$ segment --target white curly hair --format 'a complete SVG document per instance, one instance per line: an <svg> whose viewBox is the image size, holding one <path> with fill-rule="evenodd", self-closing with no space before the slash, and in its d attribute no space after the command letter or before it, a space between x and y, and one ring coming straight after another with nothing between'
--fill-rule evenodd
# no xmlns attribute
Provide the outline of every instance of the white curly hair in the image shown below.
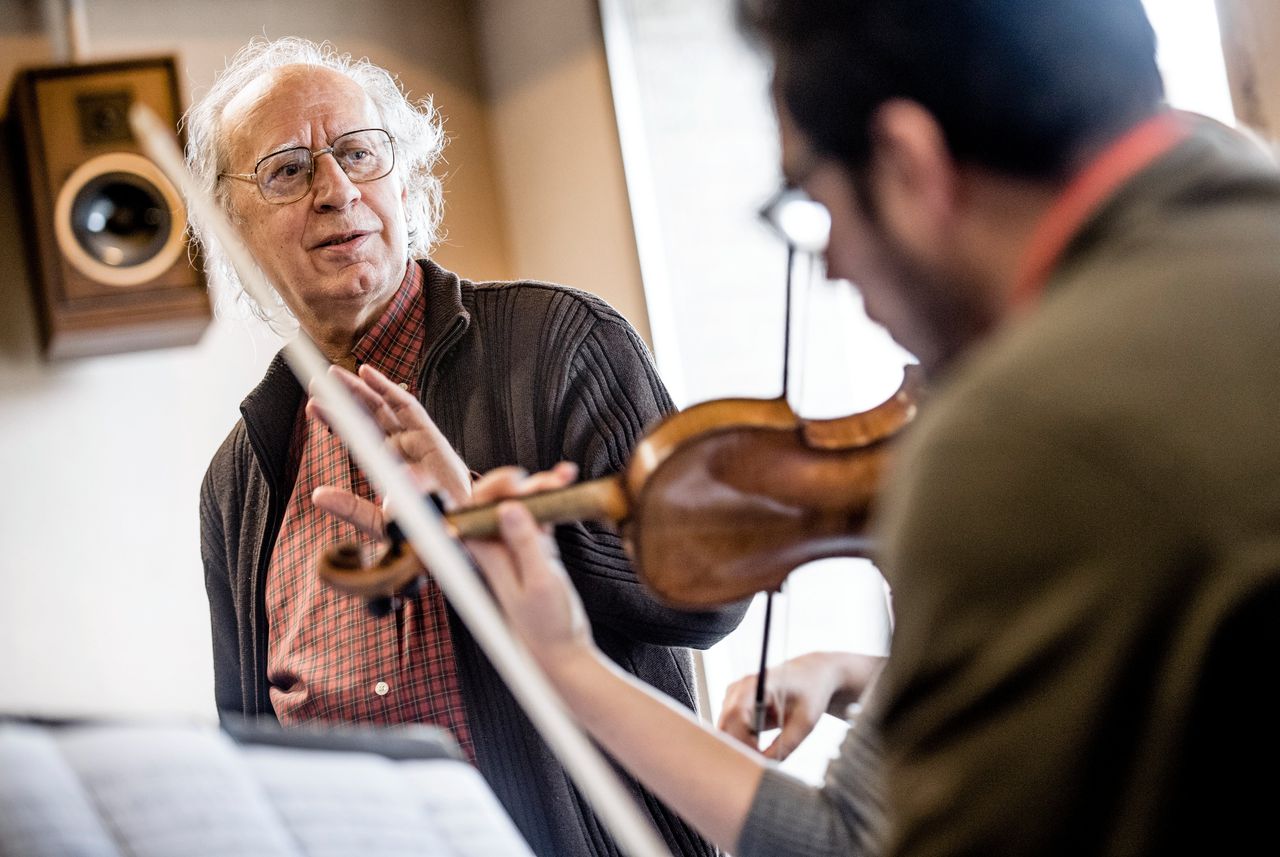
<svg viewBox="0 0 1280 857"><path fill-rule="evenodd" d="M227 158L228 142L222 128L222 114L232 98L259 76L282 67L296 65L319 66L341 73L360 85L372 100L396 146L396 167L406 191L405 210L409 236L408 258L426 259L436 241L444 207L441 179L434 173L446 141L442 121L429 97L411 103L397 77L365 58L353 59L350 54L340 53L328 42L316 43L302 38L290 37L273 40L257 37L241 48L216 77L211 89L185 113L186 162L198 185L216 198L224 211L234 218L225 187L219 187L218 174L230 171ZM229 284L231 300L245 303L253 314L272 325L292 315L277 293L273 307L260 306L242 290L237 274L210 231L194 217L190 217L190 233L203 254L205 266L211 280Z"/></svg>

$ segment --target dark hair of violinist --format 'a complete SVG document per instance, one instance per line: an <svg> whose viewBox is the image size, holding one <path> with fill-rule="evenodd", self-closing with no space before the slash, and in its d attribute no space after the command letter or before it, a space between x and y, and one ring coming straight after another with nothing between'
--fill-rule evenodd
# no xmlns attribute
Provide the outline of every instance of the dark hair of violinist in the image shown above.
<svg viewBox="0 0 1280 857"><path fill-rule="evenodd" d="M1139 0L743 0L740 16L775 61L774 92L786 179L831 212L827 271L858 286L870 313L931 372L932 388L878 504L878 564L894 589L895 627L891 652L821 789L790 779L756 754L685 716L601 658L549 538L518 503L502 506L502 541L472 544L506 614L584 725L613 756L715 842L738 855L1094 855L1243 852L1272 836L1260 783L1275 774L1280 738L1259 690L1280 647L1280 458L1274 404L1280 385L1280 174L1260 148L1226 127L1164 106L1151 29ZM832 657L813 667L799 697L810 711L865 687L874 670ZM477 500L516 495L529 487L516 472L496 472L475 486ZM573 475L564 469L533 476L535 488L565 482Z"/></svg>
<svg viewBox="0 0 1280 857"><path fill-rule="evenodd" d="M1163 97L1163 85L1155 60L1155 37L1140 0L1076 0L1072 2L1025 3L1020 0L956 0L949 4L920 0L746 0L739 5L740 23L752 37L766 43L774 63L774 87L816 153L836 159L853 171L865 169L873 152L874 112L889 99L908 99L930 111L945 137L948 151L955 160L1030 179L1057 180L1071 174L1083 151L1148 115Z"/></svg>

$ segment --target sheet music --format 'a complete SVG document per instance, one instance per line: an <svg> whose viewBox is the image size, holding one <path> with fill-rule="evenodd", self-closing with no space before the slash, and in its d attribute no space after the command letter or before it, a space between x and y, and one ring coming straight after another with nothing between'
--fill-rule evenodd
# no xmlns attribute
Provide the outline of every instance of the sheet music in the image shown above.
<svg viewBox="0 0 1280 857"><path fill-rule="evenodd" d="M391 761L373 754L257 746L240 748L226 736L213 730L164 727L44 727L0 723L0 855L78 855L136 857L218 857L249 854L278 857L343 855L457 857L529 857L531 853L479 774L464 763L450 760Z"/></svg>
<svg viewBox="0 0 1280 857"><path fill-rule="evenodd" d="M265 857L300 857L304 853L294 844L237 755L236 745L216 731L165 727L94 727L51 730L65 759L74 770L123 854L135 857L170 857L187 854L197 857L218 857L235 854L253 854Z"/></svg>
<svg viewBox="0 0 1280 857"><path fill-rule="evenodd" d="M464 857L532 857L532 853L501 805L478 771L469 766L457 763L429 761L406 766L403 772L411 787L409 791L435 822L437 830L456 852Z"/></svg>
<svg viewBox="0 0 1280 857"><path fill-rule="evenodd" d="M296 832L305 854L317 857L348 855L437 855L449 857L531 857L530 851L480 775L466 764L446 759L397 762L366 754L319 752L300 753L275 747L250 747L245 750L251 769L290 828Z"/></svg>
<svg viewBox="0 0 1280 857"><path fill-rule="evenodd" d="M118 857L119 852L73 771L48 733L35 726L0 725L0 856L15 857L19 855L70 854L88 857Z"/></svg>

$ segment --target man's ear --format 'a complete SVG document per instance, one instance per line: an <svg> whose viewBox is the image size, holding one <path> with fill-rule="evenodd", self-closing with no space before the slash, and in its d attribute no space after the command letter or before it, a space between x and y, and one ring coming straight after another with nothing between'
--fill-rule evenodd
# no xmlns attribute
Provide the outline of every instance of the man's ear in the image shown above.
<svg viewBox="0 0 1280 857"><path fill-rule="evenodd" d="M952 228L957 209L957 172L941 127L931 113L914 101L895 99L882 104L871 119L871 153L868 176L879 226L905 249L930 255L939 247L939 239Z"/></svg>

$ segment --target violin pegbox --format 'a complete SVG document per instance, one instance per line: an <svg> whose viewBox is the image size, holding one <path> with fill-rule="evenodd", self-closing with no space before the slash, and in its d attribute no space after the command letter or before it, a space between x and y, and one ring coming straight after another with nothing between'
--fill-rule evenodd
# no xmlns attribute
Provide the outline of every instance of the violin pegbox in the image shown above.
<svg viewBox="0 0 1280 857"><path fill-rule="evenodd" d="M322 551L317 566L320 577L329 585L341 592L363 598L370 614L376 617L386 616L400 609L408 600L417 597L426 581L425 569L408 545L401 529L393 521L387 528L388 546L371 565L365 567L360 547L352 542L339 543Z"/></svg>

